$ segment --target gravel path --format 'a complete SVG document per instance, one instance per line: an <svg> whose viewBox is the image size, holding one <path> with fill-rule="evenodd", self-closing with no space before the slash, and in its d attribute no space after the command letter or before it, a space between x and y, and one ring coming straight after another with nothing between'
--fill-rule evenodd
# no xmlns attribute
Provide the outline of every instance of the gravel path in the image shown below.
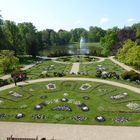
<svg viewBox="0 0 140 140"><path fill-rule="evenodd" d="M80 63L73 63L70 73L70 74L75 73L73 74L78 74L80 65Z"/></svg>
<svg viewBox="0 0 140 140"><path fill-rule="evenodd" d="M128 71L131 71L132 70L140 74L140 71L138 71L131 67L127 65L125 65L125 64L120 62L115 59L114 60L114 56L109 57L110 60L116 64L120 66L124 69Z"/></svg>
<svg viewBox="0 0 140 140"><path fill-rule="evenodd" d="M38 136L39 140L44 137L48 140L49 140L54 137L55 139L56 140L139 140L140 138L140 127L129 127L107 126L103 126L83 125L78 125L52 124L30 123L26 123L6 122L0 122L0 140L6 140L6 137L13 135L13 137L29 137L29 138Z"/></svg>
<svg viewBox="0 0 140 140"><path fill-rule="evenodd" d="M36 83L41 82L50 81L54 81L58 80L58 81L62 80L67 81L69 80L74 81L86 81L97 82L111 85L123 88L125 88L132 91L137 93L140 94L140 88L134 87L129 85L116 82L112 81L105 80L101 79L87 78L77 78L79 77L75 78L67 78L61 77L63 78L46 78L33 80L22 82L17 83L17 85L24 85ZM5 85L7 86L0 87L0 91L11 88L15 87L15 85L13 84L9 84L11 85Z"/></svg>

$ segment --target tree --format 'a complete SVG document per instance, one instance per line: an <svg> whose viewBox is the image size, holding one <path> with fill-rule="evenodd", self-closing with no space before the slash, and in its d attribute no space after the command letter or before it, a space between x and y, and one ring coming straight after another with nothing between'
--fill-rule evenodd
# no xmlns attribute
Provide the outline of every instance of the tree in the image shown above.
<svg viewBox="0 0 140 140"><path fill-rule="evenodd" d="M47 30L43 30L42 33L42 38L43 48L45 48L52 45L50 44L55 40L52 39L51 32L55 32L51 29L45 29ZM51 43L50 37L51 35L51 39L53 40Z"/></svg>
<svg viewBox="0 0 140 140"><path fill-rule="evenodd" d="M3 50L6 46L5 47L6 41L5 43L5 38L2 26L3 24L2 16L0 14L0 50Z"/></svg>
<svg viewBox="0 0 140 140"><path fill-rule="evenodd" d="M140 67L140 52L139 54L140 50L140 46L136 45L138 44L136 43L131 40L127 40L126 42L125 40L123 47L119 49L119 50L116 57L118 60L124 63L138 67Z"/></svg>
<svg viewBox="0 0 140 140"><path fill-rule="evenodd" d="M57 43L59 45L64 45L69 43L70 39L70 33L64 30L59 30L57 34L58 34L58 38Z"/></svg>
<svg viewBox="0 0 140 140"><path fill-rule="evenodd" d="M118 40L117 41L115 45L113 47L113 51L112 49L113 55L116 55L119 48L122 48L125 41L129 39L133 41L137 40L136 39L136 34L135 30L129 27L125 27L119 31L117 35Z"/></svg>
<svg viewBox="0 0 140 140"><path fill-rule="evenodd" d="M113 48L113 47L116 43L118 39L117 36L117 34L119 30L117 27L114 27L114 28L107 30L106 34L102 39L101 37L100 43L101 41L101 45L103 48L103 54L106 56L111 55Z"/></svg>
<svg viewBox="0 0 140 140"><path fill-rule="evenodd" d="M137 67L138 69L140 66L140 46L136 45L133 46L133 47L129 49L126 55L126 63Z"/></svg>
<svg viewBox="0 0 140 140"><path fill-rule="evenodd" d="M50 33L50 44L52 45L56 45L57 43L57 39L56 41L57 37L57 33L56 32L52 30Z"/></svg>
<svg viewBox="0 0 140 140"><path fill-rule="evenodd" d="M1 26L3 22L2 18L2 15L0 15L0 24ZM1 13L1 9L0 11Z"/></svg>
<svg viewBox="0 0 140 140"><path fill-rule="evenodd" d="M6 50L2 50L0 53L0 57L2 65L3 71L4 73L8 73L12 71L18 66L19 60L18 58L14 56L14 52L12 51Z"/></svg>
<svg viewBox="0 0 140 140"><path fill-rule="evenodd" d="M136 23L138 24L134 24L132 27L132 29L134 29L136 33L136 41L139 46L140 44L140 23Z"/></svg>
<svg viewBox="0 0 140 140"><path fill-rule="evenodd" d="M119 49L117 53L116 58L122 62L126 63L127 62L129 61L126 59L130 59L127 57L126 56L128 55L128 51L130 55L129 58L131 55L131 54L129 50L133 47L137 45L136 43L129 39L130 40L126 40L124 43L123 47Z"/></svg>
<svg viewBox="0 0 140 140"><path fill-rule="evenodd" d="M88 40L91 42L99 42L101 38L105 36L105 32L102 28L96 27L92 27L92 25L89 29L88 36Z"/></svg>
<svg viewBox="0 0 140 140"><path fill-rule="evenodd" d="M26 22L18 24L18 26L21 38L23 39L21 39L22 49L23 49L25 54L32 55L33 58L35 58L38 53L40 47L39 46L39 40L41 36L38 35L36 31L37 31L35 27L32 23L28 22Z"/></svg>
<svg viewBox="0 0 140 140"><path fill-rule="evenodd" d="M79 42L81 37L83 37L87 38L87 31L83 28L76 28L74 29L73 29L70 31L71 35L71 42Z"/></svg>
<svg viewBox="0 0 140 140"><path fill-rule="evenodd" d="M15 56L19 51L19 45L20 37L18 28L15 23L15 22L7 20L4 22L4 32L6 39L8 43L6 44L8 44L8 48L9 50L13 50L15 52Z"/></svg>
<svg viewBox="0 0 140 140"><path fill-rule="evenodd" d="M27 46L27 53L28 55L32 55L33 58L37 58L36 57L38 53L38 42L36 34L32 33L28 33L26 36Z"/></svg>

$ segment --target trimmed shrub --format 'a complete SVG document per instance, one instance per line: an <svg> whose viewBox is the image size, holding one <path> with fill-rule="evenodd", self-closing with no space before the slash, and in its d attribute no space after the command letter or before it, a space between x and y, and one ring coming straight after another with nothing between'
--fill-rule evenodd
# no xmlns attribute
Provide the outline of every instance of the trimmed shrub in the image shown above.
<svg viewBox="0 0 140 140"><path fill-rule="evenodd" d="M131 70L132 71L127 71L125 72L121 75L124 80L130 79L130 81L133 81L140 80L140 74L136 73L135 71Z"/></svg>

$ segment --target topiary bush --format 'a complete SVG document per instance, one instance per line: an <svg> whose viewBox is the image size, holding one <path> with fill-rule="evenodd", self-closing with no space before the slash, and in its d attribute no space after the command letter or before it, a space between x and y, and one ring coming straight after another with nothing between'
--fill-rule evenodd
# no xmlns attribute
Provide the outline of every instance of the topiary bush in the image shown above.
<svg viewBox="0 0 140 140"><path fill-rule="evenodd" d="M125 80L130 79L130 81L133 81L140 80L140 74L136 73L136 72L132 70L130 71L126 71L120 76Z"/></svg>

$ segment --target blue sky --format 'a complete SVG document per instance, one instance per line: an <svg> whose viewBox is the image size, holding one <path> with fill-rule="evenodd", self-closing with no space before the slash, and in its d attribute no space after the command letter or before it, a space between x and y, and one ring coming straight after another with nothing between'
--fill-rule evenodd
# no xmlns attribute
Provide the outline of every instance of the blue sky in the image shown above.
<svg viewBox="0 0 140 140"><path fill-rule="evenodd" d="M0 6L1 14L4 20L11 20L17 22L15 23L26 22L31 22L35 25L38 30L42 30L48 28L56 30L63 29L69 30L73 28L82 27L88 29L90 25L91 26L98 26L103 28L104 29L112 28L113 26L117 26L121 28L125 26L128 26L138 22L140 22L140 0L0 0Z"/></svg>

